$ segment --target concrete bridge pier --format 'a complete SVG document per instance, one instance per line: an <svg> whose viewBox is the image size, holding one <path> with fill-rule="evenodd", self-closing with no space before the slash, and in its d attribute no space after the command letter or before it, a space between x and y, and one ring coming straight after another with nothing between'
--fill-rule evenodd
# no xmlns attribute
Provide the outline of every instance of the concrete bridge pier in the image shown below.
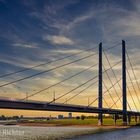
<svg viewBox="0 0 140 140"><path fill-rule="evenodd" d="M98 124L100 127L103 123L103 114L101 113L99 113L98 118Z"/></svg>
<svg viewBox="0 0 140 140"><path fill-rule="evenodd" d="M116 114L114 114L114 124L115 126L118 118L118 115Z"/></svg>
<svg viewBox="0 0 140 140"><path fill-rule="evenodd" d="M140 116L138 116L138 123L140 120Z"/></svg>
<svg viewBox="0 0 140 140"><path fill-rule="evenodd" d="M138 118L136 114L135 116L135 122L137 123L138 122Z"/></svg>
<svg viewBox="0 0 140 140"><path fill-rule="evenodd" d="M131 121L131 115L128 115L128 125L130 125Z"/></svg>

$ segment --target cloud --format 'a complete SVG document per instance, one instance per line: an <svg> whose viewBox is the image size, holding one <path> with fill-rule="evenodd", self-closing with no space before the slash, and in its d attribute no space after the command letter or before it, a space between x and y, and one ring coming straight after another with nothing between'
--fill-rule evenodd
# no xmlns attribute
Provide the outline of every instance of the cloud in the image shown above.
<svg viewBox="0 0 140 140"><path fill-rule="evenodd" d="M46 35L48 36L43 36L43 40L47 40L51 42L52 44L63 45L73 45L74 43L74 41L69 38L68 38L64 36L59 36L53 35L55 36Z"/></svg>
<svg viewBox="0 0 140 140"><path fill-rule="evenodd" d="M119 33L118 31L118 35L126 38L127 37L140 36L140 29L139 25L140 21L139 16L140 18L139 13L135 13L135 12L133 13L129 13L128 15L124 16L126 18L121 18L116 20L113 24L114 24L114 28L117 29L118 29Z"/></svg>
<svg viewBox="0 0 140 140"><path fill-rule="evenodd" d="M38 44L32 43L27 44L29 43L13 43L15 44L11 44L16 47L27 48L38 48L37 45Z"/></svg>
<svg viewBox="0 0 140 140"><path fill-rule="evenodd" d="M63 49L55 50L57 49L53 50L50 50L50 53L55 53L56 54L57 52L58 55L65 54L71 54L72 55L73 54L82 52L85 53L87 52L90 53L87 51L83 52L84 51L80 49Z"/></svg>
<svg viewBox="0 0 140 140"><path fill-rule="evenodd" d="M62 20L63 21L59 20L59 22L56 21L50 24L51 27L54 27L59 30L60 34L61 32L62 34L67 32L67 33L72 30L78 25L94 17L94 13L91 11L87 13L79 16L68 22L66 20L65 22Z"/></svg>

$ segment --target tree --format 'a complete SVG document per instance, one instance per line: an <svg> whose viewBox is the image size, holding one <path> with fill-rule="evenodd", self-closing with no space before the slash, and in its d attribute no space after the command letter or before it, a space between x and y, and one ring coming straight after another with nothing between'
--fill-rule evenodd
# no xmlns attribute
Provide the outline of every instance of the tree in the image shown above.
<svg viewBox="0 0 140 140"><path fill-rule="evenodd" d="M87 116L81 115L81 120L84 120L86 117Z"/></svg>

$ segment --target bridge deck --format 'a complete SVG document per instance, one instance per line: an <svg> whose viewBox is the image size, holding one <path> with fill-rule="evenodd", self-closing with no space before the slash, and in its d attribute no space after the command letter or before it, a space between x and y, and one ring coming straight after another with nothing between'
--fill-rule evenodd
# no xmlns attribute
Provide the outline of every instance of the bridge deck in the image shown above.
<svg viewBox="0 0 140 140"><path fill-rule="evenodd" d="M103 108L101 109L96 107L92 107L77 105L68 104L54 103L48 104L48 102L44 102L30 101L24 101L12 100L0 99L0 108L3 109L17 109L28 110L32 110L49 111L56 111L69 112L73 112L90 113L95 113L112 114L119 114L121 115L123 113L122 110L113 109ZM140 117L140 112L130 111L128 111L127 114L134 115L139 115Z"/></svg>

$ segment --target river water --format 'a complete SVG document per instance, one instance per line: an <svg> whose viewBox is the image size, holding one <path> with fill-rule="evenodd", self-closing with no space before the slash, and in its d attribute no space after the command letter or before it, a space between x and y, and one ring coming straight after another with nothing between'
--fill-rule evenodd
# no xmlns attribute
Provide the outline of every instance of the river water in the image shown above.
<svg viewBox="0 0 140 140"><path fill-rule="evenodd" d="M135 127L133 128L125 129L121 130L118 130L110 132L99 133L90 135L81 136L69 139L70 140L140 140L140 127Z"/></svg>
<svg viewBox="0 0 140 140"><path fill-rule="evenodd" d="M129 128L130 129L117 130L109 132L105 132L94 134L97 131L101 131L97 128L93 128L89 127L90 128L84 127L62 127L41 127L23 126L2 126L1 124L0 129L0 140L53 140L57 139L58 140L58 138L62 140L62 139L69 140L140 140L140 129L139 127ZM81 134L87 134L85 135L84 135ZM81 135L83 136L77 136L80 135ZM69 137L74 137L72 138Z"/></svg>

